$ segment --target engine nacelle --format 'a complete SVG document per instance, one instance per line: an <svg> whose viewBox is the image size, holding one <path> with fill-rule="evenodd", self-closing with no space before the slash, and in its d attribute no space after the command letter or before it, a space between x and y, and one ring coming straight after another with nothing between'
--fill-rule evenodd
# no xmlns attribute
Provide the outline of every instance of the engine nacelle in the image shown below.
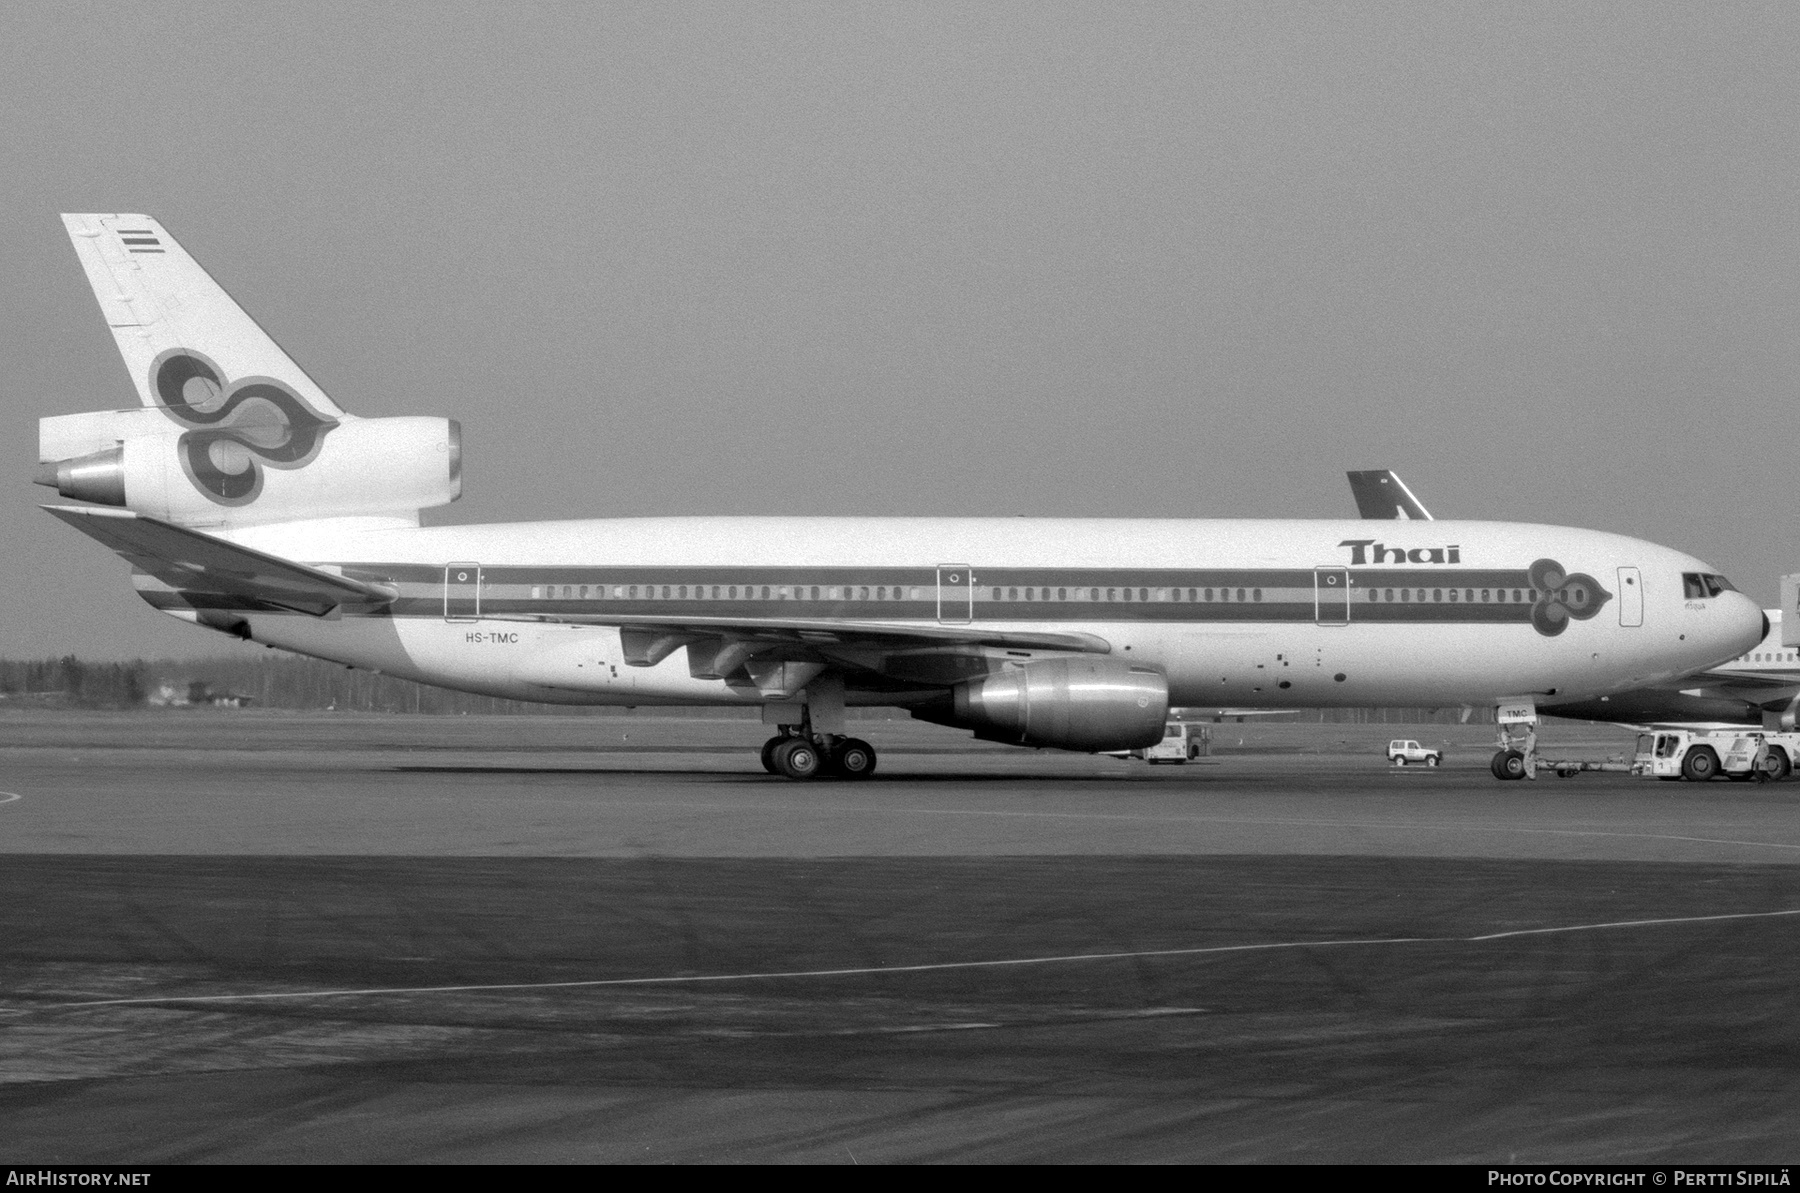
<svg viewBox="0 0 1800 1193"><path fill-rule="evenodd" d="M121 507L184 526L238 526L334 517L405 516L458 499L461 489L460 427L454 420L433 417L313 418L281 411L266 417L243 417L216 427L197 427L172 420L158 407L41 419L38 483L54 487L65 497Z"/></svg>
<svg viewBox="0 0 1800 1193"><path fill-rule="evenodd" d="M1110 659L1081 656L1039 661L953 686L949 696L912 709L914 718L972 730L977 737L1027 746L1086 751L1110 751L1148 747L1162 741L1169 702L1168 682L1161 672Z"/></svg>

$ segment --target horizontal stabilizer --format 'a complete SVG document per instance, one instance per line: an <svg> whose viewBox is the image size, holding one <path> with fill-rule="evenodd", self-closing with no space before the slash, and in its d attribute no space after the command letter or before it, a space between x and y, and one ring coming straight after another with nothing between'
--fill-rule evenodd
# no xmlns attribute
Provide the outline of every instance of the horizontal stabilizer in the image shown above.
<svg viewBox="0 0 1800 1193"><path fill-rule="evenodd" d="M1392 470L1351 471L1347 474L1361 518L1367 520L1433 520L1432 516Z"/></svg>
<svg viewBox="0 0 1800 1193"><path fill-rule="evenodd" d="M227 595L317 616L329 616L341 610L364 611L392 603L398 592L383 585L356 580L221 540L206 534L117 509L44 506L49 513L117 552L136 568L177 589Z"/></svg>

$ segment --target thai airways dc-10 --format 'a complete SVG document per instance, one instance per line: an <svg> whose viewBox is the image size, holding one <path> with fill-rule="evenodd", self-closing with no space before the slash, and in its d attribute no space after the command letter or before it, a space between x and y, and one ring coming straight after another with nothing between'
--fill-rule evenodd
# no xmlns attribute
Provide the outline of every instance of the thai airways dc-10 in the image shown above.
<svg viewBox="0 0 1800 1193"><path fill-rule="evenodd" d="M62 217L142 401L140 408L43 419L38 480L87 505L46 508L130 560L141 597L164 612L248 640L435 685L519 699L570 704L759 706L778 732L763 749L763 765L791 777L869 775L875 751L847 733L845 707L891 706L998 741L1082 751L1130 750L1159 742L1169 704L1280 707L1479 704L1594 697L1665 681L1736 657L1763 637L1763 613L1700 560L1645 541L1588 530L1513 523L1137 519L671 517L420 527L419 510L455 501L461 489L459 427L442 417L359 418L340 409L156 222L143 214L82 214Z"/></svg>

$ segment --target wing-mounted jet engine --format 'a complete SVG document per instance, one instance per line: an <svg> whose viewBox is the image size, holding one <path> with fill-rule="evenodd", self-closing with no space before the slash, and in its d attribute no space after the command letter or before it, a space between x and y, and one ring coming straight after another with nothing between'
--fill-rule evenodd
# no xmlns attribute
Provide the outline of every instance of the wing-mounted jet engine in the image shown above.
<svg viewBox="0 0 1800 1193"><path fill-rule="evenodd" d="M946 697L913 706L910 714L917 719L972 730L975 737L1025 746L1090 751L1130 750L1155 745L1163 739L1169 704L1167 676L1154 669L1103 658L1076 656L1036 661L954 685Z"/></svg>

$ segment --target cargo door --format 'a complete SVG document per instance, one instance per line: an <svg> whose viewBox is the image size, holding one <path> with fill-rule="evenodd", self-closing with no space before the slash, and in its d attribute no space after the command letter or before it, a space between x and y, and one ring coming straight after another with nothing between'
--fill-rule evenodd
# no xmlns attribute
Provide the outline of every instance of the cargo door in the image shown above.
<svg viewBox="0 0 1800 1193"><path fill-rule="evenodd" d="M973 579L969 565L940 565L937 570L937 603L938 621L943 624L968 624L972 621Z"/></svg>
<svg viewBox="0 0 1800 1193"><path fill-rule="evenodd" d="M1640 572L1637 567L1619 567L1617 571L1619 595L1619 611L1620 625L1624 627L1641 627L1643 623L1643 610L1644 606Z"/></svg>
<svg viewBox="0 0 1800 1193"><path fill-rule="evenodd" d="M453 562L446 566L444 576L444 617L447 622L474 621L479 617L482 570L479 564L472 562Z"/></svg>
<svg viewBox="0 0 1800 1193"><path fill-rule="evenodd" d="M1316 621L1318 625L1341 626L1349 624L1350 612L1349 573L1346 567L1329 566L1315 568L1315 605Z"/></svg>

